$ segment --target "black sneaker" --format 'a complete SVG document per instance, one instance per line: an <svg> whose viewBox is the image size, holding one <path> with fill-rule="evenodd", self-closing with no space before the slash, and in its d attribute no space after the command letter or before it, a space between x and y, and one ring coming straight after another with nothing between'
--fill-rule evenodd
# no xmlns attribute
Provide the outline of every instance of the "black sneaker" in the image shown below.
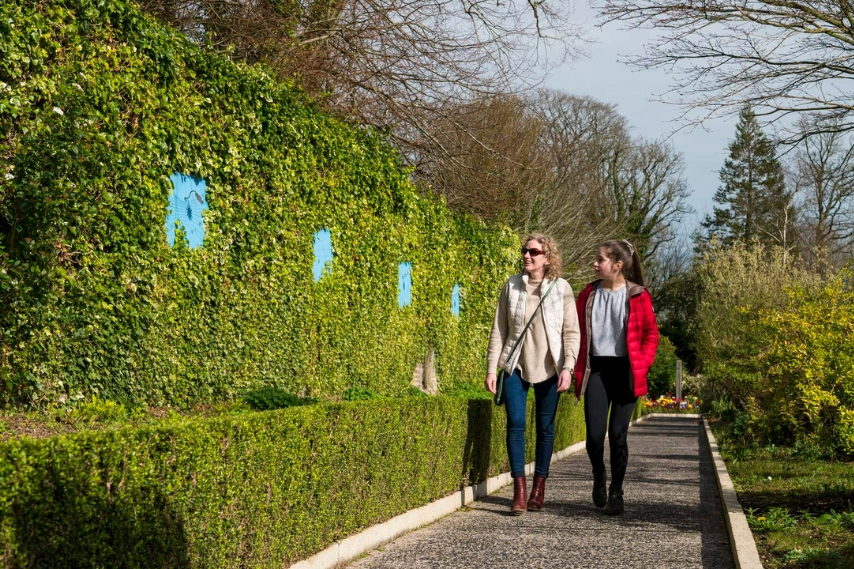
<svg viewBox="0 0 854 569"><path fill-rule="evenodd" d="M609 491L607 502L604 509L604 514L609 515L622 515L624 508L624 502L622 489L618 489L611 487Z"/></svg>
<svg viewBox="0 0 854 569"><path fill-rule="evenodd" d="M607 484L607 476L604 471L600 474L594 473L594 482L592 496L593 501L596 507L601 508L606 506L607 498L606 486Z"/></svg>

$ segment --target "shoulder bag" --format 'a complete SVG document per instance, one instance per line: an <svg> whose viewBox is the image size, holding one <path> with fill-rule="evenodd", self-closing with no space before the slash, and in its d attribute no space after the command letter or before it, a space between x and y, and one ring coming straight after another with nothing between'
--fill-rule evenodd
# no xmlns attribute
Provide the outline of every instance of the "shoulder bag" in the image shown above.
<svg viewBox="0 0 854 569"><path fill-rule="evenodd" d="M504 363L506 364L513 359L513 355L519 347L524 336L546 297L548 296L557 281L557 277L551 284L542 297L538 305L519 337L514 344ZM499 406L504 404L504 382L508 373L502 368L500 368L497 375L496 390L494 397L494 403Z"/></svg>

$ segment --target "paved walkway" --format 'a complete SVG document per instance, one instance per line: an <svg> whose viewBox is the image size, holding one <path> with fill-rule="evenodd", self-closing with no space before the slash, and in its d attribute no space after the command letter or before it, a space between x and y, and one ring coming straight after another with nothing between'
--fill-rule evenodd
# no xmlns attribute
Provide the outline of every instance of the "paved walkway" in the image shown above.
<svg viewBox="0 0 854 569"><path fill-rule="evenodd" d="M543 511L514 517L507 514L513 493L511 485L435 523L408 534L350 564L350 568L396 569L439 568L597 568L644 569L674 568L733 569L734 565L707 443L701 422L670 417L648 419L631 427L628 438L630 454L625 490L626 510L623 516L611 517L603 515L591 501L592 479L586 453L582 451L552 465Z"/></svg>

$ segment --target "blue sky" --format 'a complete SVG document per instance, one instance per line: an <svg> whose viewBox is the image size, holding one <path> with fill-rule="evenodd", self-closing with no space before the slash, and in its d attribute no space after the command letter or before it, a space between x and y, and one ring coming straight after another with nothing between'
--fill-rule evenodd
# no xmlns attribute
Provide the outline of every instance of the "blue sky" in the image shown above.
<svg viewBox="0 0 854 569"><path fill-rule="evenodd" d="M703 128L679 128L685 125L677 120L684 110L677 105L658 102L657 98L671 87L670 77L664 69L639 70L623 62L630 56L642 54L646 43L655 38L654 32L643 30L626 30L617 25L610 24L602 28L595 28L596 13L581 0L576 3L575 22L584 24L593 43L587 48L589 58L571 60L551 72L544 83L546 87L575 95L587 95L603 102L615 104L619 113L628 119L634 135L649 138L668 136L675 149L683 155L685 166L684 176L692 193L687 202L697 211L695 215L687 217L681 230L689 232L704 215L712 211L713 204L712 197L719 184L718 173L727 155L727 147L735 132L735 118L707 120Z"/></svg>

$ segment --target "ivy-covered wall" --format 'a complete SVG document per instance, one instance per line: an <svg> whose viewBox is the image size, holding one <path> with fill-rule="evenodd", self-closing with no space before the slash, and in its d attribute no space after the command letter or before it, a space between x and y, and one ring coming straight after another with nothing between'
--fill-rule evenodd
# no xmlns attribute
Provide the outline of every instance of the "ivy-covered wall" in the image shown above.
<svg viewBox="0 0 854 569"><path fill-rule="evenodd" d="M395 152L377 134L320 113L293 88L276 82L262 69L246 67L205 52L174 31L157 24L125 0L0 1L0 403L4 405L44 406L92 396L117 400L182 406L227 399L254 385L275 385L301 395L334 397L352 385L391 396L406 390L415 365L434 348L440 387L481 381L487 336L500 285L514 269L516 239L508 230L453 216L442 203L417 195ZM180 227L170 247L166 223L175 173L205 181L204 244L191 248ZM319 281L313 279L315 233L329 230L335 258ZM398 264L411 263L411 306L398 307ZM461 315L450 312L454 285L459 285Z"/></svg>

